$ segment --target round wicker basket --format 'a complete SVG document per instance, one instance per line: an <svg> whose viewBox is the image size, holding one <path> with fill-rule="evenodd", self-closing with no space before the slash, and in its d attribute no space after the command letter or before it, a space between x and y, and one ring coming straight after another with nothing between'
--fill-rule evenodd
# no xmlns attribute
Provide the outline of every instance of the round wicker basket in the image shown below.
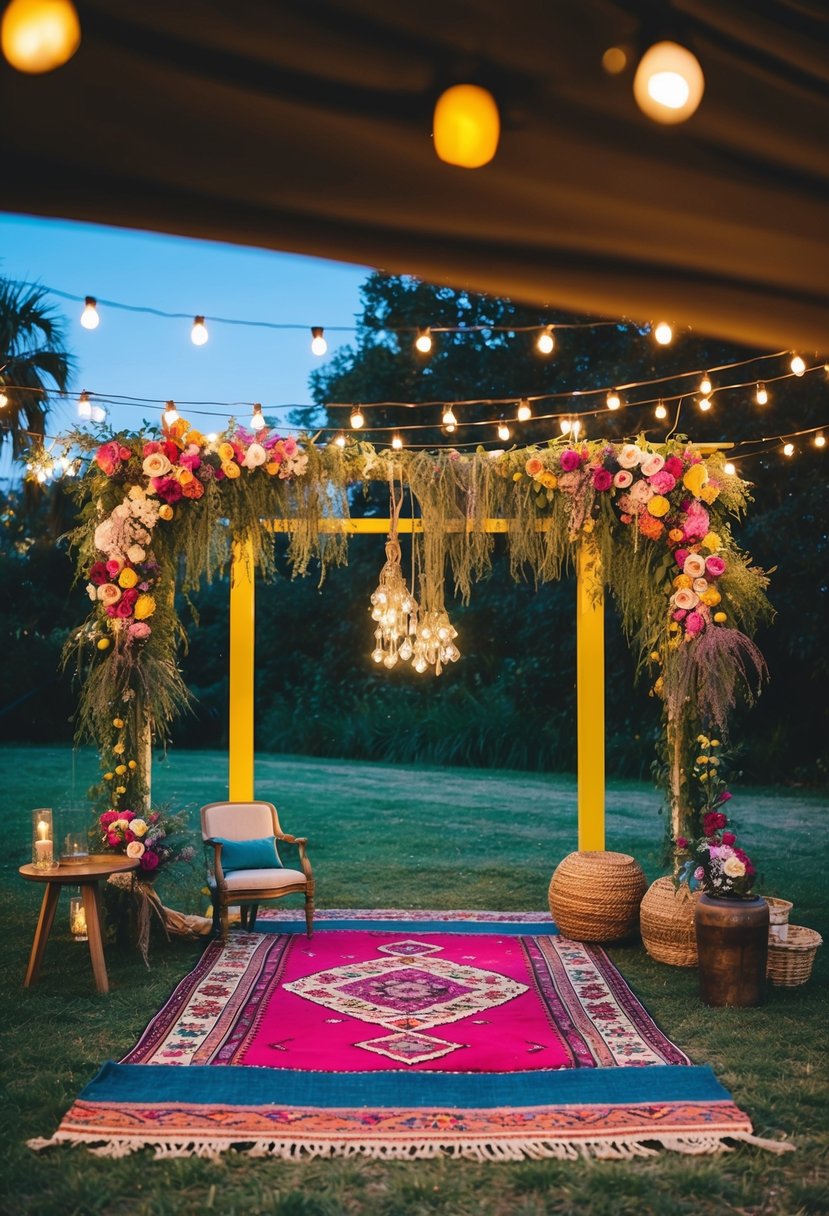
<svg viewBox="0 0 829 1216"><path fill-rule="evenodd" d="M549 905L552 916L562 934L577 941L595 941L600 942L620 940L632 934L637 928L640 903L647 885L643 870L631 855L601 851L580 851L571 853L556 868L549 886Z"/></svg>
<svg viewBox="0 0 829 1216"><path fill-rule="evenodd" d="M792 902L784 899L773 897L763 897L769 907L769 929L770 939L786 942L788 935L788 918L793 906Z"/></svg>
<svg viewBox="0 0 829 1216"><path fill-rule="evenodd" d="M694 921L694 911L700 892L691 892L686 883L676 888L671 877L663 877L656 880L650 887L643 898L640 910L640 929L644 946L648 954L657 961L675 966L688 967L695 966L698 960Z"/></svg>
<svg viewBox="0 0 829 1216"><path fill-rule="evenodd" d="M788 925L788 938L784 942L770 936L768 944L767 978L776 986L794 987L805 983L809 980L817 950L822 943L822 937L815 930L795 925Z"/></svg>

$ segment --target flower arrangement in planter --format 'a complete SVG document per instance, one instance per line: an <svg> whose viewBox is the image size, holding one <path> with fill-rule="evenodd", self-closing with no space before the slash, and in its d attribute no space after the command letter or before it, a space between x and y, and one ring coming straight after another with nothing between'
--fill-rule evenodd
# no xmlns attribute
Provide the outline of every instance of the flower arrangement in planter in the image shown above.
<svg viewBox="0 0 829 1216"><path fill-rule="evenodd" d="M163 810L155 810L141 816L130 810L109 809L99 816L100 844L104 851L120 854L138 860L140 879L152 880L161 868L178 861L191 861L195 855L195 848L186 842L186 829L183 811L173 814Z"/></svg>

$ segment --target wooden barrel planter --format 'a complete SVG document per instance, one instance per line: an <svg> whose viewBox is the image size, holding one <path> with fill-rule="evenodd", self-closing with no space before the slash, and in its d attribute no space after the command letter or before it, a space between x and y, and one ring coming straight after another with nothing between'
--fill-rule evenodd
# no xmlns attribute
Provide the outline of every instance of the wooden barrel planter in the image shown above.
<svg viewBox="0 0 829 1216"><path fill-rule="evenodd" d="M623 939L635 932L638 926L640 904L647 885L644 874L638 862L630 855L604 851L578 851L570 854L558 865L551 879L548 896L551 915L562 934L577 941L609 942Z"/></svg>
<svg viewBox="0 0 829 1216"><path fill-rule="evenodd" d="M676 887L672 879L666 876L658 879L650 886L642 901L640 909L640 929L643 943L648 954L657 961L670 965L684 967L696 966L698 957L694 920L694 913L700 892L691 892L686 883Z"/></svg>
<svg viewBox="0 0 829 1216"><path fill-rule="evenodd" d="M768 951L769 925L769 906L762 897L721 897L702 894L696 906L695 917L701 999L709 1006L752 1007L760 1004L763 998Z"/></svg>

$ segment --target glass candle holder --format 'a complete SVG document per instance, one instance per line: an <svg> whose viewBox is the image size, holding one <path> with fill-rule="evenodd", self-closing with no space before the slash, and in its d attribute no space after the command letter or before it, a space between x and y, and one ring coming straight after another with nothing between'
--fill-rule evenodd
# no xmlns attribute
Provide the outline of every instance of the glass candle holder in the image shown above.
<svg viewBox="0 0 829 1216"><path fill-rule="evenodd" d="M84 942L88 940L86 917L82 897L78 894L70 897L69 914L71 935L74 941Z"/></svg>
<svg viewBox="0 0 829 1216"><path fill-rule="evenodd" d="M85 864L89 859L87 836L85 832L79 831L70 831L64 837L60 858L60 865L78 865Z"/></svg>
<svg viewBox="0 0 829 1216"><path fill-rule="evenodd" d="M53 814L51 808L40 808L32 811L32 863L35 868L43 870L51 869L56 865L54 847L54 835Z"/></svg>

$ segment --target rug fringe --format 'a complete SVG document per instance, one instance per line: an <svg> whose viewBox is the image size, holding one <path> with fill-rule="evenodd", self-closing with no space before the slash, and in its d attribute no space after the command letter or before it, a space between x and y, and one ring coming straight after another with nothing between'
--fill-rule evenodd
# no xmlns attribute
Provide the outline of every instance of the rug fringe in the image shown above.
<svg viewBox="0 0 829 1216"><path fill-rule="evenodd" d="M551 1159L576 1161L580 1159L627 1160L657 1156L660 1149L687 1155L710 1155L733 1150L726 1140L743 1142L779 1154L795 1150L795 1146L789 1142L765 1139L747 1132L731 1131L720 1135L665 1135L643 1139L619 1137L584 1140L559 1139L482 1141L414 1142L405 1144L362 1141L283 1141L270 1139L233 1141L188 1138L156 1141L145 1137L117 1136L101 1142L100 1137L59 1132L49 1139L35 1138L27 1142L31 1149L39 1151L61 1144L85 1145L96 1156L117 1159L148 1148L152 1149L156 1159L192 1157L216 1159L225 1151L233 1150L254 1158L273 1157L289 1160L366 1157L377 1160L424 1160L448 1157L494 1162Z"/></svg>

